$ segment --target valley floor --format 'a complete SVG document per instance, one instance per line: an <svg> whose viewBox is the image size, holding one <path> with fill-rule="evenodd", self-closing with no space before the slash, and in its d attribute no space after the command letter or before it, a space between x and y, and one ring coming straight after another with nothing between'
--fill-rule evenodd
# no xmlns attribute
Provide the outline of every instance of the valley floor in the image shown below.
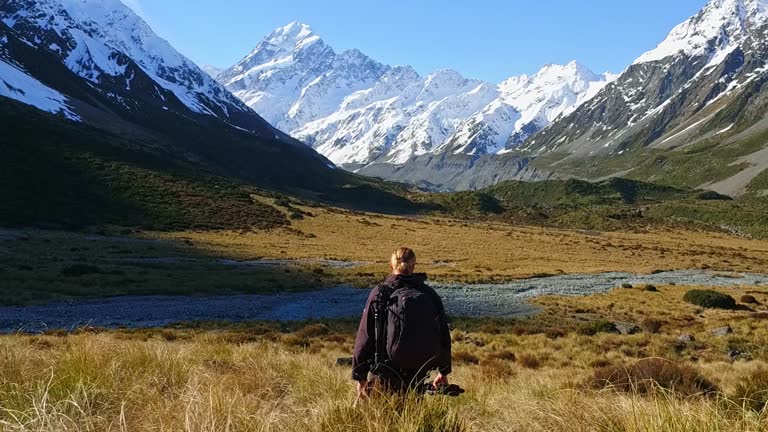
<svg viewBox="0 0 768 432"><path fill-rule="evenodd" d="M348 357L354 336L354 322L293 323L191 324L156 329L103 331L88 327L71 334L55 331L36 336L0 335L0 426L5 430L76 431L426 431L768 431L765 406L768 377L767 328L763 313L756 313L768 299L768 291L750 286L724 290L737 297L751 292L761 305L733 310L706 310L681 301L689 287L660 285L656 291L628 287L589 297L543 297L535 301L544 311L531 319L453 320L454 380L468 391L458 398L427 397L422 400L377 399L353 407L354 393L349 368L333 365L338 357ZM621 335L601 324L606 320L639 323L638 334ZM622 382L624 367L645 365L643 380ZM719 337L709 330L729 324L733 332Z"/></svg>
<svg viewBox="0 0 768 432"><path fill-rule="evenodd" d="M145 324L153 328L107 330L90 324L71 331L51 329L34 335L18 333L0 336L0 429L30 431L362 431L768 431L768 346L766 270L768 243L714 232L653 227L611 232L585 232L426 217L412 218L359 213L329 208L295 206L286 210L291 226L262 231L147 232L109 228L84 233L22 229L0 231L0 299L5 311L30 311L52 302L75 301L77 306L60 305L62 315L93 304L128 301L135 296L163 295L204 306L198 296L283 295L345 285L362 299L366 287L385 277L389 252L404 244L417 249L419 266L448 297L469 284L488 294L501 286L529 301L537 314L514 318L456 318L452 319L455 373L450 376L468 391L458 398L429 397L419 401L387 398L354 406L349 368L334 365L337 358L350 356L355 327L354 319L231 323L199 320L164 326L168 321ZM685 292L705 284L742 301L730 310L705 309L682 301ZM578 297L547 294L592 294Z"/></svg>
<svg viewBox="0 0 768 432"><path fill-rule="evenodd" d="M620 231L580 231L431 217L405 217L355 212L326 207L306 207L295 204L283 209L292 224L267 230L155 232L107 228L95 231L71 232L25 229L0 231L0 305L36 304L47 301L133 295L216 295L285 293L343 286L366 288L380 281L388 273L387 260L392 250L405 244L417 250L420 271L428 272L432 282L469 284L498 283L537 277L618 272L649 274L673 270L703 270L711 274L734 272L765 273L768 268L768 241L743 238L719 232L652 226Z"/></svg>

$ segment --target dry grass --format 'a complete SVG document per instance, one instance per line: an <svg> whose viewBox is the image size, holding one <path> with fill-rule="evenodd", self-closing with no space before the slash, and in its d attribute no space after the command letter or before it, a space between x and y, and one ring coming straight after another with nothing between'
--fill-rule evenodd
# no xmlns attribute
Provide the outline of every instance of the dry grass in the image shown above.
<svg viewBox="0 0 768 432"><path fill-rule="evenodd" d="M1 430L48 431L543 431L759 431L768 430L764 396L768 390L768 353L762 347L768 345L768 327L748 310L699 310L681 300L686 287L659 287L659 293L619 289L607 294L583 298L541 298L544 313L528 320L457 321L453 332L456 371L450 377L468 391L459 398L426 397L421 399L382 398L353 407L354 395L349 368L334 366L337 357L348 357L354 335L354 322L233 324L219 327L212 324L182 325L177 328L29 336L18 335L0 336L0 426ZM667 311L660 333L580 335L576 330L583 317L572 311L590 305L590 320L637 319L648 313L658 316ZM636 371L626 375L608 374L612 385L592 389L590 384L604 371ZM733 336L717 337L707 331L726 322L734 328ZM676 338L681 331L696 335L696 342L681 345ZM734 362L727 352L736 347L750 355ZM702 380L720 391L707 396L701 390ZM562 331L558 338L546 337L553 324ZM656 304L641 304L650 295ZM641 359L651 357L668 359L648 362ZM735 292L757 291L745 286ZM537 331L517 332L523 326ZM560 318L554 323L549 319L552 313Z"/></svg>
<svg viewBox="0 0 768 432"><path fill-rule="evenodd" d="M419 270L428 272L433 280L460 282L497 282L534 276L612 271L647 273L659 270L709 268L737 278L739 271L761 271L768 266L768 241L743 239L716 233L687 231L658 228L628 232L593 232L517 226L495 223L460 221L434 217L412 218L358 213L329 208L312 208L295 205L289 209L277 206L285 212L302 211L305 218L293 221L291 226L265 231L141 232L107 227L96 236L80 233L29 229L21 231L18 239L3 241L5 254L0 255L0 272L7 283L0 285L0 304L25 304L59 298L125 295L176 294L180 295L283 292L346 285L367 287L379 282L387 272L387 259L392 250L401 245L416 247L419 258ZM233 265L232 260L252 260L261 258L282 259L305 259L289 265ZM336 268L324 264L323 259L350 261L362 264L352 268Z"/></svg>
<svg viewBox="0 0 768 432"><path fill-rule="evenodd" d="M468 390L461 398L381 399L356 406L348 368L333 366L337 358L350 356L355 322L244 324L225 326L207 323L140 331L57 333L40 336L11 335L0 337L0 429L12 431L572 431L768 431L764 396L768 390L768 327L761 306L768 302L768 291L756 286L722 289L733 297L752 295L759 303L732 310L705 309L683 302L684 293L698 287L658 286L656 292L627 288L583 298L547 297L534 300L543 312L527 320L455 320L453 333L455 373L450 377ZM104 270L119 269L114 258L190 255L199 259L320 258L366 262L362 268L341 269L262 275L254 270L223 271L212 264L198 274L227 274L221 286L262 278L271 285L306 277L322 286L340 281L377 281L386 269L386 258L393 248L405 244L417 247L421 268L440 280L492 281L546 274L612 271L651 272L658 269L709 268L721 271L761 271L768 263L768 243L711 233L668 230L635 232L590 233L428 218L416 219L354 213L330 209L302 208L306 215L290 227L263 232L196 232L131 234L170 242L123 246L119 242L85 241L82 235L37 233L28 240L8 243L7 273L44 273L54 282L62 265L72 262L97 262ZM617 387L589 388L597 369L624 370L651 356L665 359L684 368L686 377L702 376L720 390L715 395L686 397L675 390L675 385L659 386L645 379L645 392L619 392ZM136 266L140 287L161 278L177 285L177 274L198 275L183 265L176 274L159 264ZM618 321L638 324L646 331L630 336L603 331ZM14 268L19 251L31 256L45 250L31 270ZM717 338L709 329L730 324L732 335ZM134 277L109 274L85 275L93 279ZM692 343L677 340L682 332L696 336Z"/></svg>
<svg viewBox="0 0 768 432"><path fill-rule="evenodd" d="M149 237L176 240L188 240L209 254L245 259L258 257L281 258L328 258L368 263L352 270L340 270L335 273L350 276L379 276L386 271L386 261L390 252L401 245L410 245L417 249L421 269L439 280L476 281L495 281L549 274L618 271L649 273L656 270L706 268L724 271L759 271L768 265L768 241L743 239L716 233L661 229L651 229L640 232L589 232L462 221L438 218L413 218L356 213L332 209L304 208L313 215L293 222L291 228L257 232L210 231L203 232L149 233Z"/></svg>

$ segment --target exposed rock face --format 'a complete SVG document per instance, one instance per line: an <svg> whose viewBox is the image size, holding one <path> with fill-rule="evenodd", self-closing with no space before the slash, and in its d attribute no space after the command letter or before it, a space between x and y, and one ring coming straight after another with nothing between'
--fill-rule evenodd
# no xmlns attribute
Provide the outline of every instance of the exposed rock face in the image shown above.
<svg viewBox="0 0 768 432"><path fill-rule="evenodd" d="M512 155L482 156L455 154L441 154L433 155L429 154L415 157L403 165L387 164L372 164L363 168L358 172L364 175L415 184L427 190L466 190L483 188L505 180L517 180L534 181L543 180L551 177L550 173L541 171L529 165L529 159L517 157Z"/></svg>
<svg viewBox="0 0 768 432"><path fill-rule="evenodd" d="M642 55L615 80L587 102L534 136L519 147L530 155L560 155L538 166L556 172L560 175L591 176L591 168L611 166L616 168L597 170L603 174L628 176L649 180L660 179L667 182L712 188L716 191L732 195L745 192L750 181L768 167L768 150L748 140L755 139L765 143L762 135L768 128L766 113L768 97L764 85L768 77L768 14L763 0L711 0L700 12L674 29L658 47ZM686 178L681 172L692 169L705 170L713 174ZM739 167L729 170L717 169L729 165ZM729 145L729 152L720 151Z"/></svg>

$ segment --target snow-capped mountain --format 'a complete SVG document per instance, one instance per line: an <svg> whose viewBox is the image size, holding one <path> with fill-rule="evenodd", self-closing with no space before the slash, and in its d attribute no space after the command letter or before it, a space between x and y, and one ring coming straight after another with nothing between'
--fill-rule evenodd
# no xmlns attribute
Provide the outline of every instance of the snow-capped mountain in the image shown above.
<svg viewBox="0 0 768 432"><path fill-rule="evenodd" d="M0 23L0 96L17 100L25 104L34 106L44 111L56 114L61 114L71 120L80 121L80 117L75 114L69 103L68 98L58 91L46 85L29 74L21 64L14 59L10 47L9 29L4 23Z"/></svg>
<svg viewBox="0 0 768 432"><path fill-rule="evenodd" d="M0 119L4 124L3 144L14 149L29 149L30 154L46 154L48 158L40 161L41 171L77 172L81 179L78 185L96 192L82 196L109 199L112 185L92 184L101 176L75 168L58 169L68 163L61 155L80 155L102 167L129 166L158 174L156 179L165 178L171 172L185 172L192 176L217 176L272 188L293 186L306 187L317 184L315 177L332 184L339 175L330 162L310 148L276 129L153 32L146 23L118 0L0 0ZM119 211L132 212L141 217L144 197L132 196ZM25 131L36 131L35 139L25 141ZM44 183L47 177L33 180Z"/></svg>
<svg viewBox="0 0 768 432"><path fill-rule="evenodd" d="M362 89L370 87L388 68L355 50L346 51L338 54L306 25L295 22L275 30L257 45L255 49L237 64L221 72L216 78L228 89L272 124L283 130L290 131L313 119L326 116L333 112L345 96Z"/></svg>
<svg viewBox="0 0 768 432"><path fill-rule="evenodd" d="M340 108L330 116L310 122L293 132L295 137L311 145L335 163L364 165L376 160L383 160L393 163L404 163L413 156L433 151L452 134L466 118L487 104L498 95L495 87L482 81L467 79L453 70L440 70L421 79L411 67L394 68L373 87L353 94L344 100Z"/></svg>
<svg viewBox="0 0 768 432"><path fill-rule="evenodd" d="M744 144L765 129L761 126L766 111L764 83L768 82L768 0L711 0L697 14L674 28L657 47L639 56L619 78L573 112L530 139L520 147L534 155L553 153L569 154L568 163L557 163L557 170L561 172L571 167L574 175L584 176L579 167L600 165L604 158L621 158L625 163L612 162L617 174L680 183L682 178L692 186L710 187L721 192L735 194L743 193L750 181L768 166L764 148ZM650 156L649 149L668 152L662 163ZM724 159L716 156L719 146L729 146ZM674 173L689 169L698 174L678 176ZM699 145L708 147L708 151L693 151ZM595 159L589 163L578 162L585 158ZM612 173L601 170L602 175Z"/></svg>
<svg viewBox="0 0 768 432"><path fill-rule="evenodd" d="M215 79L223 70L222 68L219 68L215 66L209 65L201 65L200 68L206 73L210 76Z"/></svg>
<svg viewBox="0 0 768 432"><path fill-rule="evenodd" d="M453 136L440 147L438 151L469 154L493 154L516 148L532 134L542 129L561 116L569 114L584 102L590 99L608 83L616 77L611 74L597 75L584 66L574 61L566 65L548 65L532 76L522 76L509 78L498 86L499 97L464 122Z"/></svg>
<svg viewBox="0 0 768 432"><path fill-rule="evenodd" d="M305 24L295 22L273 31L247 56L237 64L216 76L220 82L274 125L310 145L337 164L356 167L374 162L402 164L414 156L442 152L474 154L492 154L512 148L559 116L568 113L595 94L611 79L610 75L597 75L575 62L565 66L549 65L533 76L513 77L498 85L466 78L451 70L436 71L423 77L410 67L381 65L354 49L338 54Z"/></svg>
<svg viewBox="0 0 768 432"><path fill-rule="evenodd" d="M194 113L216 117L233 125L268 136L276 134L261 118L188 59L179 53L165 40L157 36L145 22L119 0L6 0L0 3L0 20L26 43L55 57L71 71L87 81L90 86L129 110L140 109L141 104L151 99L163 104L170 97Z"/></svg>

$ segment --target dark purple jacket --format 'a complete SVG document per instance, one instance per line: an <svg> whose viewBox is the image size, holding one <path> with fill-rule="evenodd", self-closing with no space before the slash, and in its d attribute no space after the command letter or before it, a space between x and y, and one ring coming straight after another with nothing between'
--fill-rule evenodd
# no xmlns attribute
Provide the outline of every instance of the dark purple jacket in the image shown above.
<svg viewBox="0 0 768 432"><path fill-rule="evenodd" d="M425 283L427 276L421 273L411 275L390 275L383 283L372 290L369 296L359 324L353 356L353 371L352 376L354 380L361 381L366 380L374 359L375 349L375 320L371 304L376 298L383 286L387 287L393 291L403 288L415 289L426 293L433 298L437 312L437 319L439 323L439 335L434 336L440 340L424 341L426 346L436 346L437 352L433 354L435 359L434 366L444 375L451 373L451 339L445 311L442 301L437 293ZM393 367L399 367L396 363Z"/></svg>

